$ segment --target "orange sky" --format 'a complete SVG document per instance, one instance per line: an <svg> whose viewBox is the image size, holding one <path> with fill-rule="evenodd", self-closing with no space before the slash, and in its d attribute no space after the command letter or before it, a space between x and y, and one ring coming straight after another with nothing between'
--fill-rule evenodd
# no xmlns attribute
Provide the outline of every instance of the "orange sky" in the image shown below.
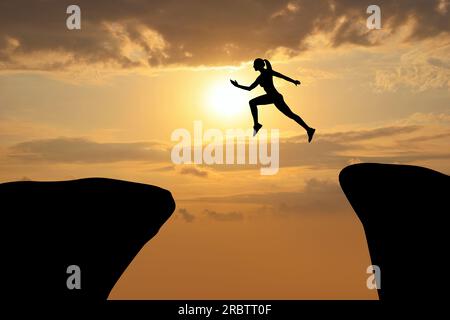
<svg viewBox="0 0 450 320"><path fill-rule="evenodd" d="M136 1L131 4L81 1L82 30L68 31L61 22L66 17L64 4L51 1L41 4L45 18L34 14L36 3L19 10L16 4L0 4L0 182L25 179L54 180L101 176L154 184L170 190L177 203L177 211L156 237L147 244L113 290L110 298L141 299L177 298L374 299L377 295L365 287L365 269L370 263L363 230L338 186L337 175L344 166L357 162L378 162L423 165L448 174L450 170L448 146L450 134L450 47L448 1L411 1L406 8L404 3L381 2L383 29L368 31L365 25L366 11L359 1L279 1L272 3L254 0L233 2L150 2ZM276 79L276 85L294 112L298 113L318 131L311 145L307 143L304 131L272 106L260 106L260 119L266 129L280 129L280 171L274 176L262 176L257 167L241 166L174 165L170 160L171 132L184 127L192 132L194 121L201 120L205 129L251 128L252 122L247 100L264 92L259 87L250 93L231 87L230 78L248 86L258 75L252 68L252 60L258 56L270 59L274 69L302 82L300 87Z"/></svg>

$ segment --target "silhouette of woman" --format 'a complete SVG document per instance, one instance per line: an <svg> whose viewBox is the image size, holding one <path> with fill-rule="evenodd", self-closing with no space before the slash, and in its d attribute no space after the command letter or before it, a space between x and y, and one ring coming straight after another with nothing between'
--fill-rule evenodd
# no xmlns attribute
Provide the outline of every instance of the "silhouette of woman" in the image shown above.
<svg viewBox="0 0 450 320"><path fill-rule="evenodd" d="M254 123L253 130L254 128L254 137L259 130L260 130L262 126L258 121L258 105L274 104L277 108L280 111L285 115L295 121L306 130L308 137L308 143L312 140L315 130L307 125L302 119L302 118L293 112L286 103L282 95L275 89L273 82L273 76L279 77L296 85L300 84L300 80L294 80L272 69L270 62L257 57L254 61L253 68L261 73L253 83L249 86L240 85L236 80L229 80L233 85L238 88L250 91L259 85L265 90L266 94L257 97L249 101L251 111Z"/></svg>

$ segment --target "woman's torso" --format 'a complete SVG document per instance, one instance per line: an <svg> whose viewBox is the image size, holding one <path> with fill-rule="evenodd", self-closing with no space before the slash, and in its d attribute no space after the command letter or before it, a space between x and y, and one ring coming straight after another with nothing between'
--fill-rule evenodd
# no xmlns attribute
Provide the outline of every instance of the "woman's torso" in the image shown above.
<svg viewBox="0 0 450 320"><path fill-rule="evenodd" d="M274 88L272 72L268 70L264 70L259 77L259 85L269 94L279 94L275 87Z"/></svg>

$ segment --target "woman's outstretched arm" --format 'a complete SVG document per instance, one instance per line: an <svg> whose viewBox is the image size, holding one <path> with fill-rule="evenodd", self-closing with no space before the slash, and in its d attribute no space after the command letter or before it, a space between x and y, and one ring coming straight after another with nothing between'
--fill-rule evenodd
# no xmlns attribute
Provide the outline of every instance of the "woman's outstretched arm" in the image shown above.
<svg viewBox="0 0 450 320"><path fill-rule="evenodd" d="M245 86L238 84L239 83L235 80L231 80L230 78L230 82L236 87L241 89L250 91L254 89L259 83L259 77L249 86Z"/></svg>
<svg viewBox="0 0 450 320"><path fill-rule="evenodd" d="M273 70L272 73L275 76L285 80L289 82L291 82L295 84L295 85L299 85L300 83L300 81L299 80L295 80L282 74L278 72Z"/></svg>
<svg viewBox="0 0 450 320"><path fill-rule="evenodd" d="M266 65L267 70L271 71L274 76L278 77L290 82L294 83L295 85L299 85L300 83L300 81L299 80L295 80L282 74L278 72L273 70L270 62L266 59L264 59L264 61Z"/></svg>

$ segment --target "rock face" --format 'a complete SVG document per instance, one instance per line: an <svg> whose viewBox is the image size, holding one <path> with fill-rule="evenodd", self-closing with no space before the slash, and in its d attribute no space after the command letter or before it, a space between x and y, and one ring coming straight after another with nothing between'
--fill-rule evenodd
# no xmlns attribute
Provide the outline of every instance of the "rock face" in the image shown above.
<svg viewBox="0 0 450 320"><path fill-rule="evenodd" d="M450 176L422 167L399 165L369 164L356 164L344 168L341 172L339 178L342 189L362 223L364 227L369 247L372 263L380 267L381 277L380 299L393 302L419 300L436 300L443 299L438 290L446 286L446 257L448 250L448 231L447 216L450 212Z"/></svg>
<svg viewBox="0 0 450 320"><path fill-rule="evenodd" d="M170 192L155 186L102 178L90 178L77 180L56 182L13 182L0 184L2 267L2 290L13 299L26 298L52 300L56 299L71 300L105 300L116 282L138 252L158 231L175 209L175 203ZM67 273L67 268L72 265L80 267L81 289L68 289L66 281L74 272ZM75 279L71 278L73 284Z"/></svg>

